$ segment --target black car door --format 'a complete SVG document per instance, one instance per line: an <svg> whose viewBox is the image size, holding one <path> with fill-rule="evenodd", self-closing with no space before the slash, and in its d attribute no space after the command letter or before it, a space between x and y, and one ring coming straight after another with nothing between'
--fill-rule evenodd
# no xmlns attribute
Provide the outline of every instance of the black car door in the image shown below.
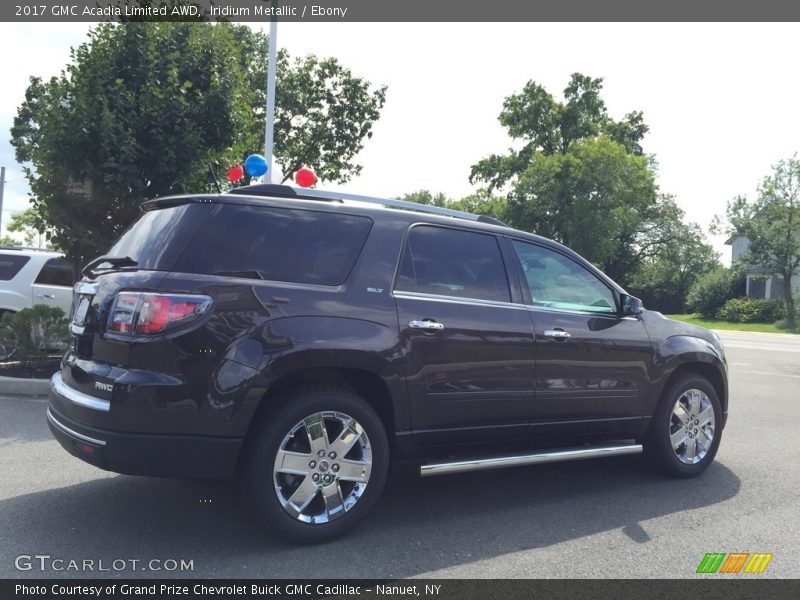
<svg viewBox="0 0 800 600"><path fill-rule="evenodd" d="M415 225L409 231L393 293L396 301L415 440L424 444L426 439L442 441L480 441L525 436L532 408L534 352L530 320L524 304L512 300L507 272L498 239L493 235L442 226Z"/></svg>
<svg viewBox="0 0 800 600"><path fill-rule="evenodd" d="M600 433L623 433L636 430L644 413L649 389L649 369L652 362L652 350L649 337L640 318L620 316L617 308L618 294L592 270L573 257L545 245L514 240L510 242L519 260L519 272L525 291L530 293L527 301L536 341L536 394L532 415L533 435Z"/></svg>

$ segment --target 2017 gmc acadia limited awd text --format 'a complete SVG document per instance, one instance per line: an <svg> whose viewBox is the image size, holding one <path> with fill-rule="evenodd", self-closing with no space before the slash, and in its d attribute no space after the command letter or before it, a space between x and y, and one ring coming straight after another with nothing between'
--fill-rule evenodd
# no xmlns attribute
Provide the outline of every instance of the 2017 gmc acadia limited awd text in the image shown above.
<svg viewBox="0 0 800 600"><path fill-rule="evenodd" d="M70 453L97 466L121 473L186 478L241 478L263 520L278 534L303 542L326 540L349 530L376 503L392 459L417 460L423 475L641 452L664 472L680 478L700 474L715 457L726 418L728 398L726 364L720 339L708 330L672 321L649 310L585 260L558 243L505 226L494 219L433 207L281 186L259 185L235 189L232 193L162 198L144 203L142 216L105 255L88 264L74 291L70 347L52 380L48 419L53 434Z"/></svg>

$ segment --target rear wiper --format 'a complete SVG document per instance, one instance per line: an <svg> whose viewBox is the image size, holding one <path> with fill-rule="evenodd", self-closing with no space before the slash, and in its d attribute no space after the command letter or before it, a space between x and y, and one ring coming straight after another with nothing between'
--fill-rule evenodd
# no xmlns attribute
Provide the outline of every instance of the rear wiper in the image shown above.
<svg viewBox="0 0 800 600"><path fill-rule="evenodd" d="M107 263L111 265L111 269L103 269L106 270L113 270L114 268L123 267L137 266L137 262L128 256L122 257L114 257L102 256L93 260L84 267L82 274L86 276L94 275L94 269L99 266Z"/></svg>

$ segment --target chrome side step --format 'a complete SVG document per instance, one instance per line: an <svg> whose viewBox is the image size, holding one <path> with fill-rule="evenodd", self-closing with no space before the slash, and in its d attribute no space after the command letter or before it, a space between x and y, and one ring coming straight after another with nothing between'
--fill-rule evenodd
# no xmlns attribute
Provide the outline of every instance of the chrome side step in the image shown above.
<svg viewBox="0 0 800 600"><path fill-rule="evenodd" d="M441 475L471 471L506 468L535 464L567 461L594 458L637 454L642 452L642 446L638 444L607 444L601 445L540 451L526 454L514 454L457 461L437 462L425 464L420 467L420 475L425 476Z"/></svg>

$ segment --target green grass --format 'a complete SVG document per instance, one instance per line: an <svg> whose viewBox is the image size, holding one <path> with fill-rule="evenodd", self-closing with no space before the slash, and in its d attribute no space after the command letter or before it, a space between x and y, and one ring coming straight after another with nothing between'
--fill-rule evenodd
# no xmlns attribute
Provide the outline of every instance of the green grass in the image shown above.
<svg viewBox="0 0 800 600"><path fill-rule="evenodd" d="M792 332L777 328L774 324L756 323L736 323L712 319L706 319L697 314L674 314L665 316L671 319L701 326L709 329L728 330L733 330L755 332L792 334Z"/></svg>

